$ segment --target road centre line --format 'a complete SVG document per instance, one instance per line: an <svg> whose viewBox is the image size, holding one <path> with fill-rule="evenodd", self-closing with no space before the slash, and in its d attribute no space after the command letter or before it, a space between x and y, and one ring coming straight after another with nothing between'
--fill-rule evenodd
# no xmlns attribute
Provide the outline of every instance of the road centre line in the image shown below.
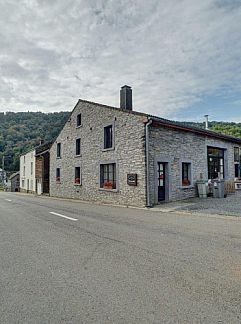
<svg viewBox="0 0 241 324"><path fill-rule="evenodd" d="M61 217L74 221L77 221L78 219L70 217L57 213L53 212L48 212L51 214Z"/></svg>

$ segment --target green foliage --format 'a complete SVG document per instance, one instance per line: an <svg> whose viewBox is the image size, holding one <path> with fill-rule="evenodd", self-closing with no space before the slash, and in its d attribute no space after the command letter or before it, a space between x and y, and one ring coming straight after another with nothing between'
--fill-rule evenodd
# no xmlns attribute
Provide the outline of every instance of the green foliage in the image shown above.
<svg viewBox="0 0 241 324"><path fill-rule="evenodd" d="M55 138L63 127L69 116L70 112L41 113L43 112L21 112L17 113L11 112L4 113L0 113L0 167L2 167L2 157L5 156L5 169L9 171L19 171L19 156L23 153L40 144L40 140L49 141Z"/></svg>

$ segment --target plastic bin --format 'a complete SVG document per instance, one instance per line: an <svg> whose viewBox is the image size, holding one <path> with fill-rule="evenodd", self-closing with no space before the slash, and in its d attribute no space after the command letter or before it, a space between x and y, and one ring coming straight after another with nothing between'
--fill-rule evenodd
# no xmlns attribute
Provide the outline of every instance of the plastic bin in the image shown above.
<svg viewBox="0 0 241 324"><path fill-rule="evenodd" d="M215 180L211 181L213 182L213 197L216 198L224 198L225 194L225 190L224 181L223 179L218 179L220 180Z"/></svg>
<svg viewBox="0 0 241 324"><path fill-rule="evenodd" d="M196 182L198 190L199 197L202 198L207 198L208 186L208 180L197 180Z"/></svg>

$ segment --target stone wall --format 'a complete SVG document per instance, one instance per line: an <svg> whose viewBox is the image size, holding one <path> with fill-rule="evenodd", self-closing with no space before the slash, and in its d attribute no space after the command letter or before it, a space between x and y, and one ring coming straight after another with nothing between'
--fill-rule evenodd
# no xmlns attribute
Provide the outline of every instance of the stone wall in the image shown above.
<svg viewBox="0 0 241 324"><path fill-rule="evenodd" d="M157 178L157 162L165 162L168 167L167 177L168 185L167 200L171 201L184 199L196 196L197 195L196 182L200 177L201 172L203 175L204 179L208 179L207 150L207 146L219 147L225 149L224 163L225 169L225 179L234 179L234 147L238 146L237 144L226 141L216 139L178 130L172 130L167 128L155 127L150 127L150 150L149 154L150 164L150 198L151 204L157 204L157 191L158 187ZM191 185L187 187L183 187L181 182L182 162L186 162L191 163Z"/></svg>
<svg viewBox="0 0 241 324"><path fill-rule="evenodd" d="M82 200L97 201L105 203L140 206L145 206L146 202L145 140L145 129L143 121L143 116L122 111L123 110L83 101L79 101L70 118L58 136L50 151L50 195L60 197L77 198ZM110 163L115 161L117 168L117 190L100 189L100 162ZM114 149L108 150L103 150L104 132L104 127L112 123L114 131ZM138 178L137 186L129 186L127 183L127 173L136 173ZM80 167L81 173L81 185L74 184L75 172L75 167ZM77 138L81 138L81 156L75 156L75 143ZM57 143L61 143L61 158L56 158ZM82 122L80 127L76 127L76 123L77 115L81 113ZM56 168L60 168L60 183L56 183Z"/></svg>

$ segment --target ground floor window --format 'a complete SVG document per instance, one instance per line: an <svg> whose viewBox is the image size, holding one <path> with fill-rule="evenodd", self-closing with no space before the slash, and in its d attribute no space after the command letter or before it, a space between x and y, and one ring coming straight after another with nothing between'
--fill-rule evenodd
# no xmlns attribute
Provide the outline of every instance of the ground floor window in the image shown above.
<svg viewBox="0 0 241 324"><path fill-rule="evenodd" d="M238 177L236 178L240 177L240 151L239 147L234 147L234 165L235 173L235 177Z"/></svg>
<svg viewBox="0 0 241 324"><path fill-rule="evenodd" d="M216 178L224 179L224 149L213 147L209 147L207 148L208 162L208 178L211 179L218 179Z"/></svg>
<svg viewBox="0 0 241 324"><path fill-rule="evenodd" d="M101 164L100 167L100 188L109 189L116 189L116 163L110 163L108 164Z"/></svg>
<svg viewBox="0 0 241 324"><path fill-rule="evenodd" d="M56 168L56 182L60 182L60 168Z"/></svg>
<svg viewBox="0 0 241 324"><path fill-rule="evenodd" d="M81 184L81 178L80 171L80 167L75 167L75 184Z"/></svg>
<svg viewBox="0 0 241 324"><path fill-rule="evenodd" d="M191 163L183 162L182 163L182 186L190 186L191 184Z"/></svg>

